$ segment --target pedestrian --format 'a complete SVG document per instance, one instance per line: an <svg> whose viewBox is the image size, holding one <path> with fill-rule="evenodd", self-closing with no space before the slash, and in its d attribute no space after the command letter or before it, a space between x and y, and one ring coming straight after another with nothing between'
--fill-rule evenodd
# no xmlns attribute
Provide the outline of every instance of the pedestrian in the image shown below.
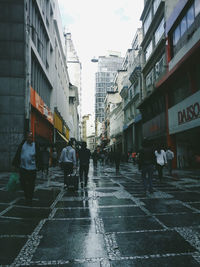
<svg viewBox="0 0 200 267"><path fill-rule="evenodd" d="M114 153L114 160L116 169L116 173L119 173L119 170L121 158L121 153L120 149L117 149Z"/></svg>
<svg viewBox="0 0 200 267"><path fill-rule="evenodd" d="M32 132L28 132L26 136L26 139L19 145L16 153L12 163L19 171L20 181L21 187L24 192L25 200L26 205L32 206L32 201L34 192L36 176L36 172L38 167L39 161L39 152L38 145L34 142L33 138L33 134Z"/></svg>
<svg viewBox="0 0 200 267"><path fill-rule="evenodd" d="M44 146L44 147L41 152L41 162L42 176L42 178L45 173L47 178L49 171L49 167L50 153L47 146Z"/></svg>
<svg viewBox="0 0 200 267"><path fill-rule="evenodd" d="M132 157L133 165L137 164L136 163L136 152L132 152L131 157Z"/></svg>
<svg viewBox="0 0 200 267"><path fill-rule="evenodd" d="M148 190L150 192L148 193L153 193L153 186L152 181L154 168L155 160L154 150L153 149L148 141L149 140L144 140L142 144L142 148L139 152L138 157L138 162L139 170L141 170L141 175L143 182L144 186L144 190L145 196Z"/></svg>
<svg viewBox="0 0 200 267"><path fill-rule="evenodd" d="M163 168L165 165L166 163L167 165L167 160L165 151L162 148L161 150L161 146L160 145L156 151L155 150L156 162L156 166L158 173L158 177L160 181L161 182L163 178Z"/></svg>
<svg viewBox="0 0 200 267"><path fill-rule="evenodd" d="M55 167L56 167L57 163L57 159L58 155L56 149L57 148L53 148L52 157L52 166Z"/></svg>
<svg viewBox="0 0 200 267"><path fill-rule="evenodd" d="M92 154L93 164L94 167L97 167L98 159L99 158L96 148Z"/></svg>
<svg viewBox="0 0 200 267"><path fill-rule="evenodd" d="M67 189L65 188L69 187L69 182L67 178L68 175L73 173L73 169L77 168L76 167L76 154L75 149L71 146L73 145L71 140L70 140L67 145L68 146L64 147L61 153L60 160L59 158L59 162L61 165L62 170L63 168L64 174L64 188Z"/></svg>
<svg viewBox="0 0 200 267"><path fill-rule="evenodd" d="M174 157L174 153L171 149L171 147L168 147L167 152L166 150L167 165L170 177L171 175L172 177L172 162Z"/></svg>
<svg viewBox="0 0 200 267"><path fill-rule="evenodd" d="M87 145L86 142L82 142L81 149L80 148L78 155L79 153L79 172L80 178L81 188L86 187L87 187L88 179L89 165L90 161L91 153L89 149L87 149Z"/></svg>

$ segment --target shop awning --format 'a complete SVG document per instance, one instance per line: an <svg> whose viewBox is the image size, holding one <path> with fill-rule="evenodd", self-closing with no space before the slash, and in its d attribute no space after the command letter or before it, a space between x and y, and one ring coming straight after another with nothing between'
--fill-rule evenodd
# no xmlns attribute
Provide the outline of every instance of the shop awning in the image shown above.
<svg viewBox="0 0 200 267"><path fill-rule="evenodd" d="M66 142L69 142L69 140L63 135L58 131L57 132L62 139Z"/></svg>

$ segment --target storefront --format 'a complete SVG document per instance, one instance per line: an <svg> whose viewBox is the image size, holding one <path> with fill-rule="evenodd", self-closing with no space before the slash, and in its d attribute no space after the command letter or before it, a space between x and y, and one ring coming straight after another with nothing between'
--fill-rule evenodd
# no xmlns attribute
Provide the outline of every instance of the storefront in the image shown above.
<svg viewBox="0 0 200 267"><path fill-rule="evenodd" d="M65 126L62 118L58 111L56 110L54 113L54 146L56 147L58 154L60 154L62 150L67 144L69 140L69 129Z"/></svg>
<svg viewBox="0 0 200 267"><path fill-rule="evenodd" d="M192 168L196 166L195 159L196 155L200 155L200 144L199 140L200 134L200 91L198 91L181 102L174 106L168 110L169 124L169 134L175 136L176 143L177 157L177 168Z"/></svg>
<svg viewBox="0 0 200 267"><path fill-rule="evenodd" d="M124 145L124 151L127 155L128 152L132 152L133 148L133 128L134 126L133 121L127 125L124 125L123 129Z"/></svg>
<svg viewBox="0 0 200 267"><path fill-rule="evenodd" d="M52 146L53 142L53 116L50 110L43 101L33 88L31 88L31 94L30 98L31 106L31 119L30 117L31 123L31 131L32 131L36 141L40 144L43 145Z"/></svg>
<svg viewBox="0 0 200 267"><path fill-rule="evenodd" d="M155 149L157 145L161 145L164 149L165 148L167 144L166 135L166 119L165 112L163 112L152 119L148 121L143 124L143 137L144 139L148 139L152 144L153 147L154 145Z"/></svg>
<svg viewBox="0 0 200 267"><path fill-rule="evenodd" d="M142 117L141 113L137 114L135 117L135 121L134 125L135 129L135 151L137 152L141 149L143 137L142 128Z"/></svg>

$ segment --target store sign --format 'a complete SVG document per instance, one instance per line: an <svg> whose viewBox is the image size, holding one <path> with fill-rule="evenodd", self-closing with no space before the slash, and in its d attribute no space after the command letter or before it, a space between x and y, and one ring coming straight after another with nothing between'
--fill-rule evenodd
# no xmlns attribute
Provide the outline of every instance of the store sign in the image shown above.
<svg viewBox="0 0 200 267"><path fill-rule="evenodd" d="M41 114L45 116L48 121L52 124L53 124L53 115L49 108L47 106L42 99L32 87L31 88L30 101L32 106L38 110Z"/></svg>
<svg viewBox="0 0 200 267"><path fill-rule="evenodd" d="M146 138L153 138L161 135L165 133L166 129L166 126L165 113L161 113L161 114L155 117L151 120L143 124L143 137Z"/></svg>
<svg viewBox="0 0 200 267"><path fill-rule="evenodd" d="M200 91L198 91L198 92L192 95L168 110L169 122L169 133L172 134L178 132L184 131L195 127L200 126Z"/></svg>

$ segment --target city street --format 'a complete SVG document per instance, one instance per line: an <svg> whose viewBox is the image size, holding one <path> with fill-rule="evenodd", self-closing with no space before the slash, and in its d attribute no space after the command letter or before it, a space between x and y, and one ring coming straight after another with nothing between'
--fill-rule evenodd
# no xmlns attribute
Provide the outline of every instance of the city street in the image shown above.
<svg viewBox="0 0 200 267"><path fill-rule="evenodd" d="M79 266L83 267L102 266L154 266L171 266L191 267L200 265L200 177L198 173L191 172L177 171L174 177L165 176L162 183L158 182L155 174L154 183L154 193L145 195L137 167L130 163L121 164L120 173L116 174L114 166L105 165L93 170L92 161L90 167L88 187L75 192L64 190L63 185L63 174L59 167L51 168L48 179L42 178L39 172L32 207L25 206L22 190L15 193L7 193L6 188L9 173L0 173L0 265L23 266Z"/></svg>

